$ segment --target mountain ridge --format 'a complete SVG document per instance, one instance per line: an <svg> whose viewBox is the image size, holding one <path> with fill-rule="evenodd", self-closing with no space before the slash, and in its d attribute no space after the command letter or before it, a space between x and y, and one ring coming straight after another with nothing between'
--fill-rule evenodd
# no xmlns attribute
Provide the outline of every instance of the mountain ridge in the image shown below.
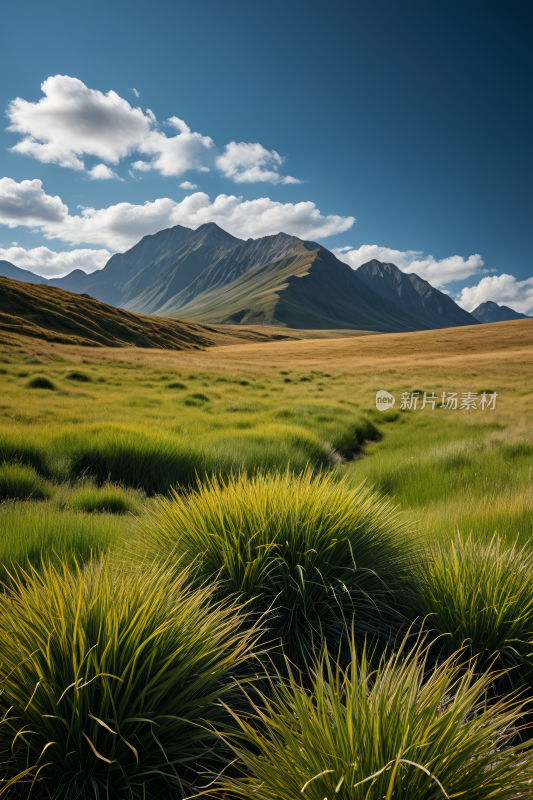
<svg viewBox="0 0 533 800"><path fill-rule="evenodd" d="M498 304L492 301L487 301L477 306L471 313L480 323L487 324L495 322L510 321L521 319L530 319L531 317L516 311L507 306Z"/></svg>
<svg viewBox="0 0 533 800"><path fill-rule="evenodd" d="M416 275L406 275L394 265L372 261L355 271L320 244L281 232L274 235L244 240L233 236L214 223L207 223L194 230L178 225L144 237L125 253L114 254L102 270L87 275L79 269L62 278L47 280L48 285L93 297L110 305L137 313L184 318L220 324L248 324L277 325L299 329L351 329L382 332L404 331L479 324L478 320L456 305L453 300Z"/></svg>
<svg viewBox="0 0 533 800"><path fill-rule="evenodd" d="M465 311L459 306L447 295L431 286L428 282L413 273L404 273L395 265L391 263L384 263L373 259L357 269L356 273L365 283L383 296L397 302L402 297L402 307L430 323L436 319L446 317L457 325L476 324L469 313Z"/></svg>

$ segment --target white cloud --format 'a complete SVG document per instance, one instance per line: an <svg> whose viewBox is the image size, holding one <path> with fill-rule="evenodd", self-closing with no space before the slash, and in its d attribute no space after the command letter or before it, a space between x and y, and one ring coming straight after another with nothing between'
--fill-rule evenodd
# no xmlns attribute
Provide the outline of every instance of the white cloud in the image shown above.
<svg viewBox="0 0 533 800"><path fill-rule="evenodd" d="M115 250L126 250L146 235L177 224L193 228L208 222L215 222L233 235L243 238L254 238L284 232L308 239L320 239L348 230L354 223L354 218L335 215L324 216L312 201L293 204L277 202L267 198L243 201L242 197L219 195L213 202L204 192L196 192L186 197L179 203L169 198L162 198L140 205L122 203L101 209L81 208L81 214L71 216L59 197L50 197L45 194L39 181L23 181L20 185L8 178L0 182L0 220L13 227L18 224L34 227L39 226L46 238L63 240L75 245L83 243L100 245ZM24 194L25 183L31 187L32 193L26 207L22 207L18 194ZM7 191L2 196L2 183Z"/></svg>
<svg viewBox="0 0 533 800"><path fill-rule="evenodd" d="M138 98L140 97L140 93L137 89L132 87L132 88L129 90L133 92L136 98Z"/></svg>
<svg viewBox="0 0 533 800"><path fill-rule="evenodd" d="M63 75L56 75L45 80L41 87L44 97L33 103L18 97L9 103L7 113L10 123L9 130L24 137L11 150L36 158L43 163L54 163L79 171L86 170L84 156L94 156L104 163L98 164L88 172L92 179L108 179L116 176L106 164L118 164L120 160L138 152L148 158L136 161L130 166L139 171L155 170L164 176L179 176L190 169L209 173L209 162L214 159L214 143L210 137L192 131L184 121L176 116L170 117L165 123L177 130L177 135L167 136L159 127L155 116L150 109L133 108L129 102L113 91L106 93L89 88L79 79ZM284 159L274 150L268 151L259 143L230 142L216 161L221 172L236 183L269 182L276 184L301 183L297 178L278 174ZM132 92L139 98L139 92L132 87Z"/></svg>
<svg viewBox="0 0 533 800"><path fill-rule="evenodd" d="M192 183L189 181L185 181L179 184L179 188L181 188L187 190L194 190L199 188L197 184Z"/></svg>
<svg viewBox="0 0 533 800"><path fill-rule="evenodd" d="M375 245L363 245L357 249L347 247L333 249L337 257L355 269L373 259L388 263L393 263L406 273L415 273L435 287L441 287L453 281L462 281L475 274L487 271L482 269L484 262L479 254L472 255L467 258L456 255L437 261L431 254L424 258L422 251L401 251Z"/></svg>
<svg viewBox="0 0 533 800"><path fill-rule="evenodd" d="M17 152L30 155L45 163L55 163L77 170L83 170L85 166L82 158L84 154L96 156L103 161L115 164L122 158L137 148L138 144L150 132L151 120L145 116L140 108L133 109L128 102L111 90L106 95L99 91L90 89L80 80L67 76L57 75L47 79L41 87L45 97L34 103L18 98L9 104L7 114L11 124L9 130L22 134L24 138L11 149Z"/></svg>
<svg viewBox="0 0 533 800"><path fill-rule="evenodd" d="M88 274L103 268L112 254L106 249L95 250L89 249L79 249L66 252L55 252L43 246L27 250L22 247L14 246L10 248L0 248L0 260L5 260L20 268L44 277L60 277L76 269L81 269Z"/></svg>
<svg viewBox="0 0 533 800"><path fill-rule="evenodd" d="M0 222L11 228L21 225L30 226L58 223L67 217L68 209L58 196L49 196L43 191L41 181L37 179L31 180L24 180L18 183L12 179L5 177L0 180Z"/></svg>
<svg viewBox="0 0 533 800"><path fill-rule="evenodd" d="M278 171L284 160L275 150L269 151L258 143L247 143L233 141L226 145L223 154L216 159L217 166L224 176L229 178L238 183L268 182L276 184L290 184L301 183L301 181L291 176L281 176Z"/></svg>
<svg viewBox="0 0 533 800"><path fill-rule="evenodd" d="M533 314L533 278L529 278L523 281L517 281L514 276L503 273L498 276L486 276L476 286L464 288L456 299L457 303L468 311L472 311L483 302L492 301L502 305L506 305L519 312L529 315Z"/></svg>
<svg viewBox="0 0 533 800"><path fill-rule="evenodd" d="M475 274L488 271L482 269L484 262L479 254L474 254L466 258L456 255L439 260L435 260L431 255L424 259L416 260L412 261L404 270L407 273L415 273L420 277L426 280L435 287L441 287L453 281L461 281L466 279Z"/></svg>
<svg viewBox="0 0 533 800"><path fill-rule="evenodd" d="M107 166L101 163L94 166L88 173L91 179L98 180L105 180L115 178L121 180L118 175Z"/></svg>
<svg viewBox="0 0 533 800"><path fill-rule="evenodd" d="M206 193L196 192L178 203L168 198L162 198L140 205L123 203L99 210L89 208L83 209L80 216L70 216L58 224L45 224L43 230L48 238L59 238L77 245L83 242L103 245L118 250L127 249L146 235L177 224L196 229L199 225L209 222L215 222L230 233L241 238L255 238L276 233L282 231L308 239L323 238L349 229L355 220L351 217L343 217L332 215L324 217L312 202L303 202L296 204L274 202L267 197L245 202L241 197L220 195L212 202Z"/></svg>
<svg viewBox="0 0 533 800"><path fill-rule="evenodd" d="M143 171L154 169L164 176L178 176L189 170L194 169L203 172L209 171L209 168L204 165L203 161L208 151L214 146L211 138L191 131L189 127L181 120L176 117L171 117L167 122L180 131L176 136L168 137L163 133L155 130L150 132L138 145L138 151L153 156L151 162L137 161L132 166Z"/></svg>

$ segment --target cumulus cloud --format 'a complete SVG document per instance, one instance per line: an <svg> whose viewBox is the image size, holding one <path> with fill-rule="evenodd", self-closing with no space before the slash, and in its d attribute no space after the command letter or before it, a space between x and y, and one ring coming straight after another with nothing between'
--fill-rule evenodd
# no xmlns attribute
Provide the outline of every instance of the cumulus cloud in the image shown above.
<svg viewBox="0 0 533 800"><path fill-rule="evenodd" d="M129 90L133 92L136 98L139 98L140 96L140 92L135 88L133 87Z"/></svg>
<svg viewBox="0 0 533 800"><path fill-rule="evenodd" d="M163 176L178 176L191 169L203 172L210 171L203 162L207 152L214 146L211 138L192 131L183 121L176 117L172 117L167 121L180 132L176 136L169 137L157 130L151 131L138 145L137 150L153 157L151 161L137 161L132 166L143 171L156 170Z"/></svg>
<svg viewBox="0 0 533 800"><path fill-rule="evenodd" d="M415 273L437 288L445 285L451 282L464 280L475 274L487 271L482 269L484 262L479 254L471 255L467 258L457 255L438 260L431 255L424 257L422 251L401 251L376 245L363 245L357 249L349 247L337 248L333 250L337 257L355 269L373 259L388 263L393 263L406 273Z"/></svg>
<svg viewBox="0 0 533 800"><path fill-rule="evenodd" d="M58 238L76 245L83 242L103 245L118 250L128 249L143 236L177 224L196 229L199 225L214 221L227 231L240 238L255 238L283 231L307 239L323 238L349 229L355 220L351 217L323 216L312 201L295 204L275 202L266 197L244 202L242 197L219 195L213 202L204 192L196 192L178 203L168 198L162 198L140 205L123 203L98 210L90 208L83 209L80 216L70 216L57 225L44 225L43 230L48 238Z"/></svg>
<svg viewBox="0 0 533 800"><path fill-rule="evenodd" d="M91 179L98 180L105 180L115 178L121 180L117 174L106 165L101 163L94 166L88 173Z"/></svg>
<svg viewBox="0 0 533 800"><path fill-rule="evenodd" d="M42 188L41 180L24 180L18 183L12 179L5 177L0 180L0 222L11 228L21 225L30 226L38 226L44 224L58 224L68 216L68 209L58 196L47 195Z"/></svg>
<svg viewBox="0 0 533 800"><path fill-rule="evenodd" d="M0 260L5 260L22 269L47 278L60 277L77 268L89 273L102 269L112 253L105 249L94 250L90 249L78 249L67 252L55 252L44 246L28 249L22 247L15 246L8 248L0 248Z"/></svg>
<svg viewBox="0 0 533 800"><path fill-rule="evenodd" d="M55 163L77 170L85 169L82 155L92 155L106 162L116 164L137 147L139 142L150 132L151 120L138 108L132 108L129 103L112 90L106 94L89 88L80 80L67 76L58 75L48 78L41 87L45 96L34 104L18 97L9 104L7 113L10 123L9 130L21 134L25 137L13 147L13 151L30 155L45 163Z"/></svg>
<svg viewBox="0 0 533 800"><path fill-rule="evenodd" d="M151 157L151 161L138 161L133 166L137 169L146 171L154 169L166 176L177 176L190 169L209 171L202 159L214 144L210 138L194 132L179 118L173 116L166 122L179 131L177 135L168 137L153 127L157 125L155 115L148 108L145 114L140 108L135 108L113 91L106 94L89 88L80 80L67 76L57 75L46 80L41 87L45 96L35 103L18 98L9 104L7 114L11 124L8 129L24 136L11 150L35 157L41 162L54 163L80 171L85 169L84 155L95 156L105 162L117 165L120 160L137 151ZM88 173L92 178L107 179L116 175L104 164L98 164Z"/></svg>
<svg viewBox="0 0 533 800"><path fill-rule="evenodd" d="M181 188L187 190L194 190L199 188L197 184L192 183L189 181L185 181L179 184L179 188Z"/></svg>
<svg viewBox="0 0 533 800"><path fill-rule="evenodd" d="M242 197L221 194L212 201L204 192L196 192L186 197L179 203L169 198L162 198L139 205L121 203L103 209L81 208L79 215L70 215L67 208L58 197L50 197L43 192L40 180L24 181L19 185L9 178L0 182L0 220L13 227L17 225L38 226L47 238L63 240L75 245L84 243L101 245L116 251L129 248L144 236L178 224L195 229L201 224L215 222L234 235L243 238L254 238L277 233L281 231L308 239L320 239L348 230L354 223L354 218L335 215L324 216L312 201L293 204L277 202L267 198L244 201ZM19 197L27 188L23 184L29 184L33 193L25 208ZM6 191L2 195L2 184Z"/></svg>
<svg viewBox="0 0 533 800"><path fill-rule="evenodd" d="M114 91L104 92L88 88L81 80L63 74L47 78L41 86L44 96L35 103L17 98L8 104L9 130L23 137L11 150L31 156L45 163L54 163L79 171L87 170L84 157L91 156L103 161L89 170L89 177L96 179L106 179L117 176L106 164L116 165L123 159L137 153L145 156L131 165L134 170L145 171L155 170L164 176L178 176L189 170L208 172L215 157L214 143L210 137L192 131L184 121L175 115L164 123L178 131L175 135L168 135L162 131L151 109L134 108ZM284 159L274 150L268 150L258 143L230 142L216 161L219 171L236 183L269 182L276 184L301 183L297 178L278 174ZM141 94L133 87L132 91L137 98Z"/></svg>
<svg viewBox="0 0 533 800"><path fill-rule="evenodd" d="M238 183L268 182L276 184L290 184L301 183L301 181L291 176L281 176L278 171L284 160L275 150L268 150L258 143L246 143L233 141L226 145L223 154L217 158L216 163L218 168L224 176L229 178Z"/></svg>
<svg viewBox="0 0 533 800"><path fill-rule="evenodd" d="M514 276L504 273L498 276L485 276L476 286L464 288L455 301L466 310L470 312L483 302L491 301L508 306L518 312L533 316L533 278L529 278L523 281L517 281Z"/></svg>

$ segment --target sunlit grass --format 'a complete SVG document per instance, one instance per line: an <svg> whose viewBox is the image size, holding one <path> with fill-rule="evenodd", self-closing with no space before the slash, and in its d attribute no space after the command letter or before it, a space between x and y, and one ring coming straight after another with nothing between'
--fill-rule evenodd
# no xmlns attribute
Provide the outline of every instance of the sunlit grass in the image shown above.
<svg viewBox="0 0 533 800"><path fill-rule="evenodd" d="M46 484L39 476L33 467L16 462L12 463L5 462L0 464L0 501L13 500L26 500L30 499L37 500L49 497L52 493L51 489Z"/></svg>
<svg viewBox="0 0 533 800"><path fill-rule="evenodd" d="M299 664L311 663L325 638L334 649L342 638L345 625L354 626L358 633L386 634L399 623L388 610L398 592L404 598L420 556L420 545L393 506L365 489L350 489L333 475L324 473L315 476L308 470L299 476L288 473L259 474L251 479L244 474L224 481L214 480L204 483L196 493L158 501L150 513L139 520L138 532L133 548L141 560L193 566L200 583L218 578L221 593L241 596L255 612L268 613L269 636L280 641L286 654Z"/></svg>
<svg viewBox="0 0 533 800"><path fill-rule="evenodd" d="M11 593L0 596L0 677L6 714L0 729L0 753L9 755L6 778L16 775L24 768L44 764L40 776L46 796L90 798L101 796L125 799L143 795L162 779L173 782L176 791L194 777L197 759L209 763L213 736L209 729L226 714L216 701L234 684L231 675L250 653L255 633L243 629L243 612L235 603L224 606L211 603L213 588L190 589L187 572L171 574L163 568L150 572L117 574L99 559L85 566L44 565L39 573L31 572L13 579ZM32 785L26 785L21 796L30 796Z"/></svg>
<svg viewBox="0 0 533 800"><path fill-rule="evenodd" d="M31 565L40 569L41 561L55 555L71 559L75 558L81 563L88 561L93 555L106 552L111 546L119 546L127 537L127 522L109 514L89 515L66 509L61 509L49 502L8 502L0 505L0 580L6 581L15 564L27 568Z"/></svg>
<svg viewBox="0 0 533 800"><path fill-rule="evenodd" d="M264 800L284 800L338 798L342 800L372 800L380 798L410 800L465 797L469 800L505 800L528 795L533 774L531 745L508 747L514 729L519 723L524 705L507 697L487 706L486 693L494 678L490 673L476 678L473 667L463 670L452 659L428 673L423 645L409 653L385 654L376 670L366 651L358 652L352 644L351 661L345 672L326 657L313 677L311 688L293 678L289 681L279 679L272 684L270 695L250 696L251 712L233 714L240 730L233 736L226 736L243 766L240 777L222 779L231 796Z"/></svg>
<svg viewBox="0 0 533 800"><path fill-rule="evenodd" d="M421 617L427 619L427 625L438 633L441 644L448 652L464 648L466 657L475 659L478 669L509 669L508 678L513 685L519 685L532 670L533 662L533 551L529 545L507 547L495 536L488 542L457 536L454 542L434 544L431 557L420 576L420 597L418 609Z"/></svg>
<svg viewBox="0 0 533 800"><path fill-rule="evenodd" d="M65 503L68 508L89 513L96 512L107 512L117 514L138 514L141 510L139 494L116 485L106 484L101 487L97 487L90 485L83 485L69 493L68 498Z"/></svg>

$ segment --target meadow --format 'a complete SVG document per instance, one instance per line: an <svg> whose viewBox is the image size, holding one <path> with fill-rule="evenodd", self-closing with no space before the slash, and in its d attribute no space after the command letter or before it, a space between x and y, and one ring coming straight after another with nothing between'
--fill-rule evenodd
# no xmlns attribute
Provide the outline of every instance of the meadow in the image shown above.
<svg viewBox="0 0 533 800"><path fill-rule="evenodd" d="M288 798L304 795L318 798L524 797L533 774L528 730L518 731L528 719L533 655L533 476L533 333L527 323L504 323L438 332L234 345L191 352L64 345L9 335L0 347L0 568L4 589L0 612L0 677L4 691L0 735L5 791L15 796L110 797L202 796ZM413 392L498 394L495 409L400 408L400 395ZM380 388L397 397L392 410L378 412L373 399Z"/></svg>

